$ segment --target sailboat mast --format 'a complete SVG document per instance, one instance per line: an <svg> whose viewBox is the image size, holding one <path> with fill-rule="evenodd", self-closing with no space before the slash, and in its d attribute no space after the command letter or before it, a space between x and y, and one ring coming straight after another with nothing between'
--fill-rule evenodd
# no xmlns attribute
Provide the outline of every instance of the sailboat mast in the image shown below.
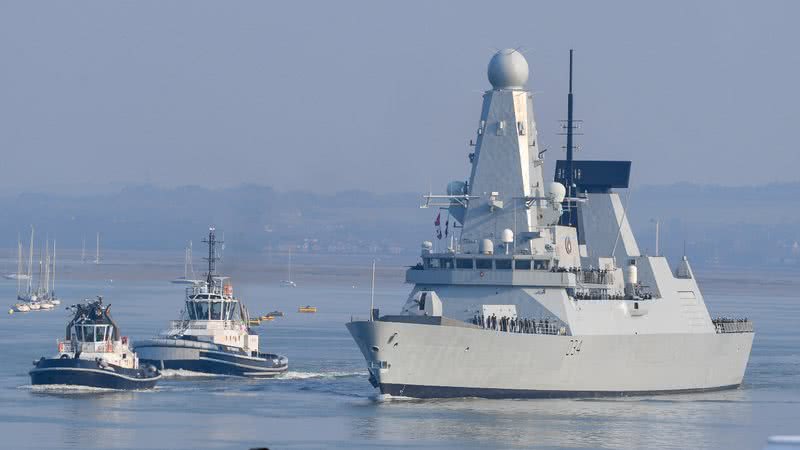
<svg viewBox="0 0 800 450"><path fill-rule="evenodd" d="M18 232L18 257L17 272L16 270L17 276L17 294L19 295L21 287L21 277L23 268L22 255L22 250L21 237Z"/></svg>
<svg viewBox="0 0 800 450"><path fill-rule="evenodd" d="M50 253L49 238L47 236L45 246L46 246L45 250L44 267L44 286L40 288L43 293L49 290L50 284L50 263L51 265L50 257Z"/></svg>
<svg viewBox="0 0 800 450"><path fill-rule="evenodd" d="M52 281L51 279L52 286L51 293L55 294L54 293L55 291L55 287L56 265L56 241L54 238L53 247L52 269Z"/></svg>
<svg viewBox="0 0 800 450"><path fill-rule="evenodd" d="M33 250L34 228L35 227L31 226L30 245L29 251L28 270L28 293L30 293L32 289L32 278Z"/></svg>
<svg viewBox="0 0 800 450"><path fill-rule="evenodd" d="M84 235L82 241L82 246L81 259L82 263L85 263L86 261L86 239Z"/></svg>
<svg viewBox="0 0 800 450"><path fill-rule="evenodd" d="M95 264L99 264L100 260L100 249L99 251L100 243L100 234L98 231L96 234L96 251Z"/></svg>
<svg viewBox="0 0 800 450"><path fill-rule="evenodd" d="M185 248L184 267L184 280L188 279L188 264L190 252L190 248L188 246Z"/></svg>

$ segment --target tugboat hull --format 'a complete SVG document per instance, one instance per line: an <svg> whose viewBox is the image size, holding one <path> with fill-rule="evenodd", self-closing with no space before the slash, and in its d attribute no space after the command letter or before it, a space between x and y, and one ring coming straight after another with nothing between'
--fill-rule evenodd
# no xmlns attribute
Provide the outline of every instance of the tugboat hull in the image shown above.
<svg viewBox="0 0 800 450"><path fill-rule="evenodd" d="M161 376L160 372L154 368L148 370L143 368L135 369L128 369L112 365L101 366L98 362L94 361L75 359L43 359L37 362L36 367L29 372L32 385L68 385L120 390L153 389Z"/></svg>
<svg viewBox="0 0 800 450"><path fill-rule="evenodd" d="M275 377L288 371L288 359L282 356L269 354L260 354L256 357L222 350L214 344L178 339L153 339L136 344L136 351L141 361L155 366L160 369L185 370L213 375L222 375L265 378Z"/></svg>

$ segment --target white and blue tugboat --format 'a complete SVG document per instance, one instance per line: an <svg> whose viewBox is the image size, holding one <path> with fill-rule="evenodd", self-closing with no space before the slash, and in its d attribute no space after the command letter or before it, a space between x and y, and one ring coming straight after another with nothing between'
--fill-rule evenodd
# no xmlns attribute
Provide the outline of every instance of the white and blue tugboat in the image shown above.
<svg viewBox="0 0 800 450"><path fill-rule="evenodd" d="M58 342L58 354L51 358L43 357L33 363L35 367L30 371L32 385L65 385L124 390L153 388L162 375L153 365L140 364L135 352L130 349L127 337L120 337L119 328L109 314L110 305L103 305L102 296L94 301L69 307L75 314L67 326L65 340Z"/></svg>
<svg viewBox="0 0 800 450"><path fill-rule="evenodd" d="M163 332L158 337L136 343L135 347L142 360L155 365L161 369L182 370L213 375L226 375L250 377L273 377L288 371L288 359L284 356L259 352L259 336L250 329L247 308L235 297L229 278L215 275L216 247L215 229L211 227L207 241L208 245L208 272L206 280L186 288L185 307L179 320L171 321L169 329Z"/></svg>

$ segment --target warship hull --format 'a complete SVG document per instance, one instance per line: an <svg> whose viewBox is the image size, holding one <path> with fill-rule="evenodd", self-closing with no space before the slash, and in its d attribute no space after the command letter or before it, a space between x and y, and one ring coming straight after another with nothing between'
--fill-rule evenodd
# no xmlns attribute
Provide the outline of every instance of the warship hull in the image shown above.
<svg viewBox="0 0 800 450"><path fill-rule="evenodd" d="M569 336L509 333L466 326L450 326L379 321L352 321L347 327L367 361L371 382L384 394L417 398L478 397L489 398L536 398L622 396L696 392L734 388L741 384L752 345L753 333L719 333L604 335Z"/></svg>

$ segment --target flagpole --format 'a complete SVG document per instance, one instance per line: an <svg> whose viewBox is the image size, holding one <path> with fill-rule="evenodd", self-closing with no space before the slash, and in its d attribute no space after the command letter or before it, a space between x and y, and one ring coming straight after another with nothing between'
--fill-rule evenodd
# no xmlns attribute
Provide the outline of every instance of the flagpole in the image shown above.
<svg viewBox="0 0 800 450"><path fill-rule="evenodd" d="M376 263L375 259L373 259L372 266L372 271L371 294L371 300L370 311L369 318L370 316L370 321L373 321L374 301L375 279L375 269Z"/></svg>

